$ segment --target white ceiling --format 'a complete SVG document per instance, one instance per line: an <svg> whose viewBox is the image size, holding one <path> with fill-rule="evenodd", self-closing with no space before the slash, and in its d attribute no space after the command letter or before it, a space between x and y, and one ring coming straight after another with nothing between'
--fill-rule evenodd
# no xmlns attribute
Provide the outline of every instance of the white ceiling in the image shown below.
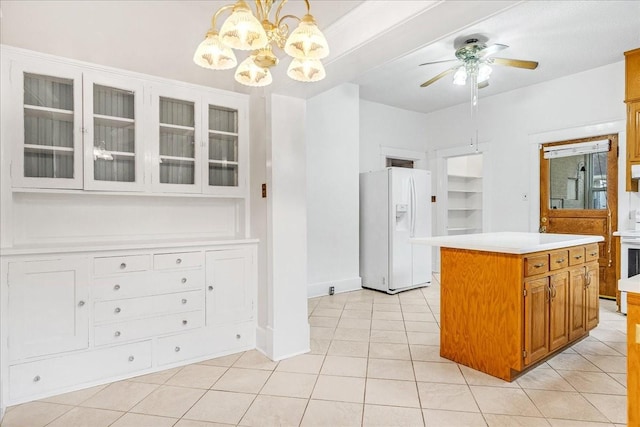
<svg viewBox="0 0 640 427"><path fill-rule="evenodd" d="M510 47L495 56L539 61L540 65L535 71L495 66L490 86L480 92L480 98L623 60L623 52L640 46L640 1L576 1L458 0L311 0L311 11L330 42L331 55L324 61L328 78L318 83L308 84L291 81L285 74L289 60L280 52L281 64L273 69L274 83L265 91L307 98L342 83L351 82L360 85L360 96L365 99L419 112L429 112L468 101L468 87L453 86L449 75L425 89L418 85L453 65L442 64L417 67L422 62L452 58L454 39L471 34L481 34L489 38L489 43L503 43ZM234 1L124 0L43 1L1 0L0 43L76 59L218 88L248 93L259 89L249 89L234 82L232 70L215 72L197 67L191 60L193 52L209 27L211 17L218 7ZM305 9L303 0L289 0L284 12L301 16Z"/></svg>

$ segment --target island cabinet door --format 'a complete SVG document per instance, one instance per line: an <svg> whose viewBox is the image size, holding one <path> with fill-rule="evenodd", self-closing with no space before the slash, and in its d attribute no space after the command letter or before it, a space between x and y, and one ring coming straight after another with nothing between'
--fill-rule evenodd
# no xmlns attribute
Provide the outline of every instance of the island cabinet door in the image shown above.
<svg viewBox="0 0 640 427"><path fill-rule="evenodd" d="M580 266L569 271L569 340L572 341L582 336L586 333L586 316L585 312L586 308L585 290L586 284L585 275L586 271L584 266Z"/></svg>
<svg viewBox="0 0 640 427"><path fill-rule="evenodd" d="M549 315L550 339L549 350L553 351L565 345L568 341L568 301L569 275L567 271L553 275L550 277L549 300Z"/></svg>
<svg viewBox="0 0 640 427"><path fill-rule="evenodd" d="M591 263L586 266L586 275L585 280L586 284L585 289L586 315L586 329L590 330L594 328L598 325L599 319L599 267L598 263Z"/></svg>
<svg viewBox="0 0 640 427"><path fill-rule="evenodd" d="M525 365L531 364L542 358L549 353L549 279L546 277L542 278L528 280L524 282L525 291L524 299L525 317L524 326L525 348L524 359Z"/></svg>

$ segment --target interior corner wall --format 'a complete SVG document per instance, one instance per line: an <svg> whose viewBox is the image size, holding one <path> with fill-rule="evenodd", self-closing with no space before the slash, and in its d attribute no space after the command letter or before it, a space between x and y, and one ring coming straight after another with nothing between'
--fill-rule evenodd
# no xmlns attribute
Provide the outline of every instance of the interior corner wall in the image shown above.
<svg viewBox="0 0 640 427"><path fill-rule="evenodd" d="M266 348L261 349L273 360L279 360L310 351L310 330L308 320L306 280L307 276L307 227L305 126L306 103L303 99L271 94L266 101L266 127L267 233L267 325L259 325L259 331L264 328Z"/></svg>
<svg viewBox="0 0 640 427"><path fill-rule="evenodd" d="M306 138L307 150L307 216L308 296L313 297L328 294L332 285L337 293L361 289L361 280L359 274L359 140L359 87L354 84L343 84L307 100Z"/></svg>
<svg viewBox="0 0 640 427"><path fill-rule="evenodd" d="M427 153L427 133L426 114L398 108L365 100L360 100L360 173L382 169L381 152L381 147L386 147Z"/></svg>

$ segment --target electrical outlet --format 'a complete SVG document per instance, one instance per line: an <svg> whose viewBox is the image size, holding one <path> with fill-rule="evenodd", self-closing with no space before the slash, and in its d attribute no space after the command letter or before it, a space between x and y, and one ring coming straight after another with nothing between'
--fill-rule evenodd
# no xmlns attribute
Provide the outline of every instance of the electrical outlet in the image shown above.
<svg viewBox="0 0 640 427"><path fill-rule="evenodd" d="M335 293L335 288L334 286L330 286L329 289L329 295L334 295Z"/></svg>
<svg viewBox="0 0 640 427"><path fill-rule="evenodd" d="M522 193L521 198L522 201L526 201L530 200L528 198L528 194L526 193Z"/></svg>

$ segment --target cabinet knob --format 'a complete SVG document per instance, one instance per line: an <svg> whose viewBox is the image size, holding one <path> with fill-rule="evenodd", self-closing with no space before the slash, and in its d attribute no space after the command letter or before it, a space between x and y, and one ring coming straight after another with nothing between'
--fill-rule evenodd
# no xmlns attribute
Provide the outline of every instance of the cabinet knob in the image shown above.
<svg viewBox="0 0 640 427"><path fill-rule="evenodd" d="M85 301L82 300L78 302L78 306L81 307L83 307L85 305Z"/></svg>
<svg viewBox="0 0 640 427"><path fill-rule="evenodd" d="M39 382L41 379L42 378L38 375L36 375L33 379L34 382Z"/></svg>
<svg viewBox="0 0 640 427"><path fill-rule="evenodd" d="M534 264L535 269L536 268L540 268L545 266L545 263L537 263L539 264Z"/></svg>
<svg viewBox="0 0 640 427"><path fill-rule="evenodd" d="M176 352L180 352L181 348L178 346L176 346L174 350Z"/></svg>
<svg viewBox="0 0 640 427"><path fill-rule="evenodd" d="M120 289L120 285L119 284L115 284L117 285L114 285L114 291L118 291Z"/></svg>
<svg viewBox="0 0 640 427"><path fill-rule="evenodd" d="M574 259L581 259L582 257L582 255L578 255L574 256Z"/></svg>
<svg viewBox="0 0 640 427"><path fill-rule="evenodd" d="M116 313L117 314L121 312L121 308L117 307L114 309L115 314Z"/></svg>
<svg viewBox="0 0 640 427"><path fill-rule="evenodd" d="M181 300L182 304L186 304L187 303L187 299L183 299Z"/></svg>
<svg viewBox="0 0 640 427"><path fill-rule="evenodd" d="M130 361L128 362L132 362L136 359L135 358L132 354L131 356L129 356L128 360Z"/></svg>
<svg viewBox="0 0 640 427"><path fill-rule="evenodd" d="M555 262L559 264L566 262L565 261L565 259L563 258L559 259Z"/></svg>
<svg viewBox="0 0 640 427"><path fill-rule="evenodd" d="M182 260L179 258L177 259L176 260L176 264L181 264Z"/></svg>
<svg viewBox="0 0 640 427"><path fill-rule="evenodd" d="M241 337L241 335L240 334L236 334L236 339L240 339Z"/></svg>
<svg viewBox="0 0 640 427"><path fill-rule="evenodd" d="M214 287L213 289L213 286L209 285L211 286L208 286L208 290L211 291L213 291Z"/></svg>
<svg viewBox="0 0 640 427"><path fill-rule="evenodd" d="M121 334L121 332L120 331L116 331L114 334L115 337L119 337Z"/></svg>
<svg viewBox="0 0 640 427"><path fill-rule="evenodd" d="M593 252L589 255L593 257L598 255L598 252Z"/></svg>
<svg viewBox="0 0 640 427"><path fill-rule="evenodd" d="M120 269L125 269L127 265L125 264L127 263L121 263L120 265Z"/></svg>
<svg viewBox="0 0 640 427"><path fill-rule="evenodd" d="M183 284L187 282L187 278L182 278L181 280L181 284L182 282Z"/></svg>
<svg viewBox="0 0 640 427"><path fill-rule="evenodd" d="M183 320L182 323L183 325L187 325L188 323L188 321L187 320Z"/></svg>

